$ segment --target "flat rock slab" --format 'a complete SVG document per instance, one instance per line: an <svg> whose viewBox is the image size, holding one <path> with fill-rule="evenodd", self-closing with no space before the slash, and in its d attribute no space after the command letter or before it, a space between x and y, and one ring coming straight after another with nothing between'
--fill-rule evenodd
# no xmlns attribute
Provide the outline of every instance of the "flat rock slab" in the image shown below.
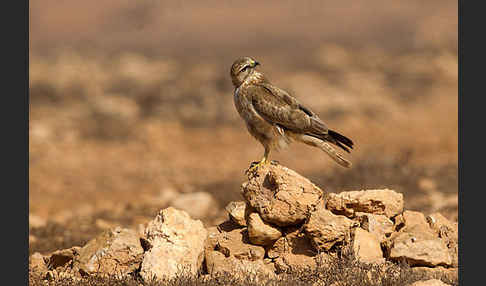
<svg viewBox="0 0 486 286"><path fill-rule="evenodd" d="M353 218L356 212L361 212L382 215L384 215L390 218L402 213L404 205L403 195L392 190L386 189L380 190L367 190L343 192L337 194L333 193L329 194L326 204L326 208L337 214L344 215L348 217Z"/></svg>
<svg viewBox="0 0 486 286"><path fill-rule="evenodd" d="M260 167L255 171L250 173L248 177L248 181L242 184L241 190L244 198L260 215L264 221L280 226L287 226L296 225L302 223L316 207L321 201L324 195L323 191L306 178L300 175L294 171L280 165L267 164Z"/></svg>
<svg viewBox="0 0 486 286"><path fill-rule="evenodd" d="M391 243L389 259L397 261L405 260L410 266L427 266L431 267L440 266L452 266L452 258L448 249L444 241L429 232L401 232L395 233L391 236Z"/></svg>

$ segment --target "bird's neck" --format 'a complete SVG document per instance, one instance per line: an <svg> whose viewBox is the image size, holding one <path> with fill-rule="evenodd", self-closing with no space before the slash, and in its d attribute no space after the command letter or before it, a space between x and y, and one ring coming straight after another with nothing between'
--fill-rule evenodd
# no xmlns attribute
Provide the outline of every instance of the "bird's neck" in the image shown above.
<svg viewBox="0 0 486 286"><path fill-rule="evenodd" d="M264 75L264 74L256 70L252 70L254 71L251 73L246 77L244 82L248 84L256 84L261 83L267 81L267 80Z"/></svg>

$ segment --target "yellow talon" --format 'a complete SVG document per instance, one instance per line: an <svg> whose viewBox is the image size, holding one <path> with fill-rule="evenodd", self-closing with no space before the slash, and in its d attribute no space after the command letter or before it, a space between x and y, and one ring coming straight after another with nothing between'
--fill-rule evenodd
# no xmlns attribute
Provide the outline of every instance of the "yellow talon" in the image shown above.
<svg viewBox="0 0 486 286"><path fill-rule="evenodd" d="M268 163L269 162L268 158L269 152L269 150L265 149L265 153L263 158L257 163L252 163L251 167L245 172L247 173L256 171L260 166L261 166Z"/></svg>

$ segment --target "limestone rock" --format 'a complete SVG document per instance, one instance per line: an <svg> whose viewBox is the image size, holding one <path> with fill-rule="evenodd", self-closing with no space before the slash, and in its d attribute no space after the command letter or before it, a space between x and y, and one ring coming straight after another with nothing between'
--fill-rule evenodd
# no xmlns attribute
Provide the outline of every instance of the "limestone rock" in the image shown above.
<svg viewBox="0 0 486 286"><path fill-rule="evenodd" d="M253 261L258 260L262 260L265 254L265 249L261 246L250 244L247 230L239 228L228 232L222 232L218 234L212 233L208 239L206 248L206 252L211 251L217 251L223 253L227 257L233 257L240 260L249 260Z"/></svg>
<svg viewBox="0 0 486 286"><path fill-rule="evenodd" d="M201 221L192 219L186 212L170 207L160 211L158 215L153 220L149 222L145 230L145 237L152 246L144 255L141 267L140 274L145 281L150 281L154 278L159 279L174 277L181 272L186 271L191 274L196 274L202 265L204 257L204 247L207 236L207 232Z"/></svg>
<svg viewBox="0 0 486 286"><path fill-rule="evenodd" d="M351 227L356 226L357 223L341 215L334 215L331 211L324 209L319 209L312 213L308 222L304 226L305 231L313 243L314 247L318 250L330 250L332 246L349 238Z"/></svg>
<svg viewBox="0 0 486 286"><path fill-rule="evenodd" d="M265 246L271 244L276 240L282 236L281 232L278 228L267 223L263 221L258 213L254 212L249 215L247 225L248 223L248 233L250 242L254 244L261 245Z"/></svg>
<svg viewBox="0 0 486 286"><path fill-rule="evenodd" d="M316 264L315 255L317 254L309 238L305 234L300 232L300 229L296 227L292 227L285 232L285 235L278 239L272 246L267 249L267 256L270 258L275 260L275 266L278 274L279 273L291 271L296 271L299 269L316 269Z"/></svg>
<svg viewBox="0 0 486 286"><path fill-rule="evenodd" d="M394 230L394 224L389 218L384 215L379 215L359 212L355 213L357 222L360 222L360 227L368 232L374 234L378 238L379 242L384 241Z"/></svg>
<svg viewBox="0 0 486 286"><path fill-rule="evenodd" d="M400 232L398 233L394 233L390 238L391 243L388 244L389 252L389 259L398 261L404 259L410 266L430 266L434 267L439 265L450 266L452 265L452 258L446 245L443 241L430 232Z"/></svg>
<svg viewBox="0 0 486 286"><path fill-rule="evenodd" d="M400 221L403 225L398 225L398 228L403 232L425 232L429 233L433 232L423 213L420 212L407 210L408 211L404 211L400 218L396 221Z"/></svg>
<svg viewBox="0 0 486 286"><path fill-rule="evenodd" d="M449 284L447 284L441 281L442 280L434 279L429 279L431 280L426 280L418 281L412 284L409 285L411 286L449 286Z"/></svg>
<svg viewBox="0 0 486 286"><path fill-rule="evenodd" d="M445 242L448 248L452 258L452 266L458 267L458 226L457 222L452 222L450 221L439 213L434 213L426 217L429 224L433 231L435 231L438 236Z"/></svg>
<svg viewBox="0 0 486 286"><path fill-rule="evenodd" d="M311 211L313 211L320 202L323 196L323 191L306 178L287 168L279 165L268 164L262 166L255 171L249 174L249 180L242 184L242 192L243 196L250 206L256 210L264 221L280 226L288 226L300 224L305 220Z"/></svg>
<svg viewBox="0 0 486 286"><path fill-rule="evenodd" d="M204 192L192 192L192 193L179 194L176 198L171 201L170 205L175 208L187 212L191 218L197 219L201 219L213 216L217 214L218 210L218 204L211 194Z"/></svg>
<svg viewBox="0 0 486 286"><path fill-rule="evenodd" d="M225 209L228 213L230 219L237 224L241 226L247 226L246 219L247 214L248 216L248 210L247 205L245 202L241 201L233 201L228 204L225 208Z"/></svg>
<svg viewBox="0 0 486 286"><path fill-rule="evenodd" d="M375 263L384 261L383 254L380 244L380 242L376 236L367 231L360 228L356 228L354 233L354 237L352 247L356 257L359 261L369 263Z"/></svg>
<svg viewBox="0 0 486 286"><path fill-rule="evenodd" d="M227 257L222 253L218 251L208 251L205 256L206 268L208 272L213 275L218 273L221 274L227 274L238 279L243 279L248 276L256 277L260 276L264 280L275 277L275 274L270 264L266 264L263 260L241 260L236 258L232 256Z"/></svg>
<svg viewBox="0 0 486 286"><path fill-rule="evenodd" d="M384 215L390 218L402 212L404 203L402 194L388 189L384 189L380 190L370 190L356 191L342 192L338 194L330 193L325 207L336 214L344 215L351 218L354 217L356 212L361 212Z"/></svg>
<svg viewBox="0 0 486 286"><path fill-rule="evenodd" d="M79 255L74 257L74 264L82 273L93 274L98 273L122 275L130 273L138 269L143 255L143 250L140 243L140 238L136 231L117 227L117 228L103 232L102 234L88 242L86 245L79 249ZM68 256L61 255L59 258Z"/></svg>

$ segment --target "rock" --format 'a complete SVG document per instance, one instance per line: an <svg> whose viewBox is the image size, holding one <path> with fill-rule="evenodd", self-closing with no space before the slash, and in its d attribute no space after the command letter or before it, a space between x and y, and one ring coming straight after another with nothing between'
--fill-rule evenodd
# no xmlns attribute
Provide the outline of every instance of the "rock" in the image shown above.
<svg viewBox="0 0 486 286"><path fill-rule="evenodd" d="M431 233L432 230L423 213L408 210L401 213L401 218L397 219L403 225L397 225L398 229L403 232L424 232Z"/></svg>
<svg viewBox="0 0 486 286"><path fill-rule="evenodd" d="M76 247L76 246L68 249L64 249L55 251L50 254L47 259L48 267L50 269L55 269L59 267L63 267L71 263L74 259L80 253L81 247Z"/></svg>
<svg viewBox="0 0 486 286"><path fill-rule="evenodd" d="M323 191L306 178L298 174L294 171L280 165L267 164L260 167L255 171L249 173L248 181L242 184L242 192L243 196L250 206L256 210L264 221L279 226L288 226L300 224L306 219L311 211L315 210L317 205L320 203L323 196Z"/></svg>
<svg viewBox="0 0 486 286"><path fill-rule="evenodd" d="M343 215L351 218L354 217L356 212L362 212L387 216L389 218L393 217L402 212L404 203L402 194L388 189L381 190L370 190L356 191L342 192L338 194L330 193L325 207L336 214Z"/></svg>
<svg viewBox="0 0 486 286"><path fill-rule="evenodd" d="M241 226L247 226L246 219L247 214L248 216L248 210L247 205L245 202L241 201L237 201L237 202L233 201L228 204L225 208L225 209L228 213L230 219L237 224Z"/></svg>
<svg viewBox="0 0 486 286"><path fill-rule="evenodd" d="M79 255L74 256L74 265L81 273L90 274L94 274L101 273L105 274L124 275L133 272L139 267L143 254L143 250L140 244L140 239L136 231L118 227L104 232L102 234L88 242L86 245L79 249ZM59 255L59 259L63 258L69 258L65 254Z"/></svg>
<svg viewBox="0 0 486 286"><path fill-rule="evenodd" d="M360 224L361 228L373 234L378 238L379 242L385 241L388 236L394 231L394 223L388 218L384 215L379 215L359 212L355 213L356 219Z"/></svg>
<svg viewBox="0 0 486 286"><path fill-rule="evenodd" d="M429 232L401 232L395 233L390 237L390 241L386 244L389 251L389 259L396 261L405 260L410 266L429 266L433 267L438 265L451 266L452 264L452 259L449 250L444 242L433 234Z"/></svg>
<svg viewBox="0 0 486 286"><path fill-rule="evenodd" d="M456 222L452 222L439 213L433 213L426 217L426 219L429 224L431 228L439 234L444 231L447 231L452 232L452 235L457 237L458 231L458 223Z"/></svg>
<svg viewBox="0 0 486 286"><path fill-rule="evenodd" d="M212 233L206 244L206 251L217 251L223 253L227 257L233 257L240 260L249 260L253 261L258 260L262 260L265 254L265 250L262 246L254 245L250 244L247 230L239 228L240 229L235 229L229 232L222 232L218 234Z"/></svg>
<svg viewBox="0 0 486 286"><path fill-rule="evenodd" d="M331 211L324 209L319 209L316 211L311 213L309 221L304 226L305 231L316 249L328 251L337 243L349 239L351 227L357 225L357 223L341 215L334 215Z"/></svg>
<svg viewBox="0 0 486 286"><path fill-rule="evenodd" d="M395 229L399 232L394 232L383 244L387 251L387 255L391 261L405 260L410 266L427 266L432 267L441 265L446 266L452 266L453 258L447 245L430 226L423 214L419 212L407 210L395 218Z"/></svg>
<svg viewBox="0 0 486 286"><path fill-rule="evenodd" d="M188 213L191 218L198 219L202 219L216 215L218 212L218 202L214 199L212 195L206 192L195 192L191 193L181 194L171 201L171 206L177 209L182 210Z"/></svg>
<svg viewBox="0 0 486 286"><path fill-rule="evenodd" d="M287 230L284 236L278 239L272 246L267 249L267 256L270 258L275 260L275 265L277 273L307 269L316 269L316 264L315 255L317 254L309 238L303 233L301 233L299 228L294 227Z"/></svg>
<svg viewBox="0 0 486 286"><path fill-rule="evenodd" d="M207 232L200 220L194 220L184 211L170 207L160 211L154 219L149 222L145 230L145 236L152 247L144 254L140 272L141 277L146 281L150 281L154 278L158 279L173 278L182 271L186 271L190 274L195 275L202 265L204 254L204 247L207 236Z"/></svg>
<svg viewBox="0 0 486 286"><path fill-rule="evenodd" d="M449 284L447 284L441 281L442 280L434 279L429 279L431 280L426 280L418 281L412 284L409 285L411 286L449 286Z"/></svg>
<svg viewBox="0 0 486 286"><path fill-rule="evenodd" d="M380 242L377 237L377 236L361 228L356 228L354 233L354 237L352 247L355 255L359 261L367 263L378 263L384 261L383 254L380 244Z"/></svg>
<svg viewBox="0 0 486 286"><path fill-rule="evenodd" d="M248 276L253 277L259 277L263 281L268 280L268 278L274 278L275 274L272 269L273 265L265 263L263 260L241 260L231 256L227 257L222 253L218 251L210 251L206 253L205 259L207 272L213 275L218 274L225 274L230 275L234 278L239 279L243 279Z"/></svg>
<svg viewBox="0 0 486 286"><path fill-rule="evenodd" d="M262 220L258 213L254 212L248 216L248 233L250 242L254 244L261 245L265 246L271 244L276 240L282 236L281 232L278 228L267 223Z"/></svg>
<svg viewBox="0 0 486 286"><path fill-rule="evenodd" d="M35 275L42 276L43 278L48 271L48 269L44 259L44 256L38 252L36 252L30 256L29 261L29 270L33 272Z"/></svg>
<svg viewBox="0 0 486 286"><path fill-rule="evenodd" d="M426 218L429 224L432 229L438 236L440 238L444 241L449 250L449 252L452 258L452 267L458 267L458 226L457 222L452 222L450 221L439 213L435 213L430 215Z"/></svg>
<svg viewBox="0 0 486 286"><path fill-rule="evenodd" d="M301 231L299 227L290 227L285 230L285 234L275 242L272 246L267 248L267 256L273 259L278 257L284 253L291 253L297 255L303 255L313 257L318 254L317 253L314 248L310 239Z"/></svg>

